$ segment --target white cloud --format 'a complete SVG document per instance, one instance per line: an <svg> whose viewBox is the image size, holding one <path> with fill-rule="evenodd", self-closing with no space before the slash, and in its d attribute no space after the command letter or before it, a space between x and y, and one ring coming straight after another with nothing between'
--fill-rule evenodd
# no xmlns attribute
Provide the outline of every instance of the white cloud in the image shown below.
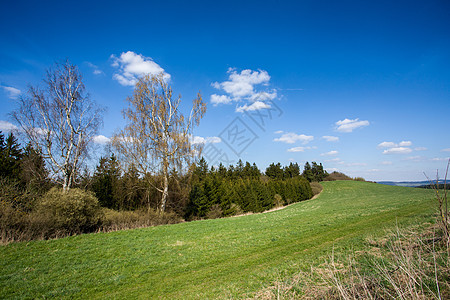
<svg viewBox="0 0 450 300"><path fill-rule="evenodd" d="M333 151L330 151L326 153L322 153L321 156L333 156L338 154L339 152L335 150L331 150Z"/></svg>
<svg viewBox="0 0 450 300"><path fill-rule="evenodd" d="M0 131L6 131L10 132L8 131L18 130L19 128L13 124L9 122L0 120Z"/></svg>
<svg viewBox="0 0 450 300"><path fill-rule="evenodd" d="M445 149L440 150L443 152L450 152L450 148L447 148Z"/></svg>
<svg viewBox="0 0 450 300"><path fill-rule="evenodd" d="M253 111L270 108L272 107L268 104L260 101L256 101L250 105L246 105L240 106L236 108L236 112Z"/></svg>
<svg viewBox="0 0 450 300"><path fill-rule="evenodd" d="M393 164L392 161L384 161L380 163L382 164L380 165L392 165Z"/></svg>
<svg viewBox="0 0 450 300"><path fill-rule="evenodd" d="M325 160L325 162L339 162L342 160L339 158L332 158L334 159Z"/></svg>
<svg viewBox="0 0 450 300"><path fill-rule="evenodd" d="M448 161L450 158L449 157L443 158L439 158L435 157L437 158L432 158L432 161Z"/></svg>
<svg viewBox="0 0 450 300"><path fill-rule="evenodd" d="M339 137L331 136L322 136L322 138L329 142L335 142L339 141Z"/></svg>
<svg viewBox="0 0 450 300"><path fill-rule="evenodd" d="M279 130L273 133L277 134L281 134L284 132L281 130Z"/></svg>
<svg viewBox="0 0 450 300"><path fill-rule="evenodd" d="M408 147L412 145L412 142L410 141L402 141L397 145L400 147Z"/></svg>
<svg viewBox="0 0 450 300"><path fill-rule="evenodd" d="M313 149L313 147L303 147L299 146L301 147L296 147L290 148L286 151L288 152L304 152L306 150Z"/></svg>
<svg viewBox="0 0 450 300"><path fill-rule="evenodd" d="M161 67L150 58L149 57L145 57L141 54L137 54L131 51L121 53L120 58L113 55L110 56L113 60L112 66L117 68L120 70L112 76L121 84L125 86L134 86L137 82L140 77L147 74L153 75L157 75L163 72L163 77L165 80L169 80L171 76Z"/></svg>
<svg viewBox="0 0 450 300"><path fill-rule="evenodd" d="M230 94L233 98L240 99L244 97L254 95L254 85L268 83L270 79L270 77L267 71L261 70L257 71L253 71L249 69L243 70L239 74L234 68L230 68L227 73L229 73L229 80L221 83L215 82L212 86L218 89L223 89L226 93Z"/></svg>
<svg viewBox="0 0 450 300"><path fill-rule="evenodd" d="M217 106L219 104L227 104L232 102L232 99L229 97L225 95L222 95L212 94L210 98L211 103L215 106Z"/></svg>
<svg viewBox="0 0 450 300"><path fill-rule="evenodd" d="M275 89L263 91L258 91L254 89L258 85L268 86L271 77L270 77L267 71L261 70L255 71L248 69L243 70L239 73L233 68L229 68L227 72L228 74L228 80L220 83L216 81L210 85L216 89L224 91L227 95L219 95L211 96L211 102L216 105L219 104L228 104L233 101L247 101L251 103L256 103L275 99L277 96L277 92ZM237 109L237 111L245 111L249 107L253 105L247 106L244 105ZM258 104L260 108L262 104Z"/></svg>
<svg viewBox="0 0 450 300"><path fill-rule="evenodd" d="M421 156L410 156L408 157L407 157L403 160L412 161L421 161L425 159Z"/></svg>
<svg viewBox="0 0 450 300"><path fill-rule="evenodd" d="M17 99L20 94L21 94L21 90L18 89L13 87L5 86L1 86L5 91L10 99Z"/></svg>
<svg viewBox="0 0 450 300"><path fill-rule="evenodd" d="M275 138L274 141L278 142L282 142L290 144L292 144L298 141L300 141L304 144L306 144L313 140L315 138L312 136L310 136L302 134L299 135L295 133L289 132L288 133L284 133L280 138Z"/></svg>
<svg viewBox="0 0 450 300"><path fill-rule="evenodd" d="M329 173L335 172L339 172L339 169L335 168L326 168L326 171Z"/></svg>
<svg viewBox="0 0 450 300"><path fill-rule="evenodd" d="M424 151L429 150L425 147L417 147L413 149L416 151Z"/></svg>
<svg viewBox="0 0 450 300"><path fill-rule="evenodd" d="M348 163L347 166L365 166L368 164L364 163Z"/></svg>
<svg viewBox="0 0 450 300"><path fill-rule="evenodd" d="M191 138L191 143L193 144L197 144L216 143L220 143L222 138L214 136L212 137L206 137L206 138L199 136L193 136L195 137Z"/></svg>
<svg viewBox="0 0 450 300"><path fill-rule="evenodd" d="M90 62L86 62L86 63L89 67L93 69L93 74L98 75L104 74L105 73L101 70L100 70L98 66Z"/></svg>
<svg viewBox="0 0 450 300"><path fill-rule="evenodd" d="M347 119L347 118L343 120L340 120L335 123L337 126L336 130L340 132L351 132L356 129L360 127L368 126L370 124L369 121L365 120L361 120L360 122L358 118L351 120L353 119Z"/></svg>
<svg viewBox="0 0 450 300"><path fill-rule="evenodd" d="M412 152L412 149L405 147L394 147L383 151L383 154L407 154Z"/></svg>
<svg viewBox="0 0 450 300"><path fill-rule="evenodd" d="M111 139L103 135L98 135L94 137L93 140L94 143L103 145L108 144L111 140Z"/></svg>
<svg viewBox="0 0 450 300"><path fill-rule="evenodd" d="M399 146L395 143L391 142L383 142L379 144L378 147L381 148L391 148Z"/></svg>

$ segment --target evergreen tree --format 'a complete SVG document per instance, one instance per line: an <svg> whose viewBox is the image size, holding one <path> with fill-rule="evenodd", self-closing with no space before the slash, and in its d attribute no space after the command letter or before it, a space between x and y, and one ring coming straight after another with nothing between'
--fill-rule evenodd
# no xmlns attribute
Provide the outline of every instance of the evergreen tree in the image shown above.
<svg viewBox="0 0 450 300"><path fill-rule="evenodd" d="M15 180L20 180L21 167L22 151L16 137L11 132L5 141L4 137L0 130L0 176L6 177Z"/></svg>

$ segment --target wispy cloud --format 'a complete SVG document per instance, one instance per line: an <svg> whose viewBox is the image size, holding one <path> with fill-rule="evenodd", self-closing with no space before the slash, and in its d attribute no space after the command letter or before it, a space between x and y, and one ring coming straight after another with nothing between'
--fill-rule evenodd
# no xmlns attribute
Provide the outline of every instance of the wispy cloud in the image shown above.
<svg viewBox="0 0 450 300"><path fill-rule="evenodd" d="M281 137L277 138L274 139L275 142L283 142L288 144L292 144L298 141L303 142L301 143L306 144L312 141L315 138L312 136L310 136L302 134L297 134L292 132L282 133Z"/></svg>
<svg viewBox="0 0 450 300"><path fill-rule="evenodd" d="M440 150L443 152L450 152L450 148L447 148L445 149Z"/></svg>
<svg viewBox="0 0 450 300"><path fill-rule="evenodd" d="M19 98L17 97L21 94L21 90L18 89L13 87L7 86L2 86L4 85L0 86L4 89L8 96L8 98L13 99L13 100Z"/></svg>
<svg viewBox="0 0 450 300"><path fill-rule="evenodd" d="M321 156L334 156L338 154L339 152L335 150L330 151L325 153L322 153Z"/></svg>
<svg viewBox="0 0 450 300"><path fill-rule="evenodd" d="M329 142L335 142L339 141L339 137L331 136L322 136L322 138Z"/></svg>
<svg viewBox="0 0 450 300"><path fill-rule="evenodd" d="M425 147L424 147L417 147L413 149L416 151L425 151L429 149Z"/></svg>
<svg viewBox="0 0 450 300"><path fill-rule="evenodd" d="M161 67L155 62L151 58L135 53L131 51L121 53L121 54L118 58L114 55L110 55L113 61L112 66L118 68L118 70L113 76L114 79L118 81L121 85L128 86L134 86L137 82L140 77L148 74L152 75L156 75L162 73L165 80L169 80L171 76Z"/></svg>
<svg viewBox="0 0 450 300"><path fill-rule="evenodd" d="M286 151L288 152L304 152L306 150L313 149L313 147L306 147L298 146L300 147L296 147L290 148Z"/></svg>
<svg viewBox="0 0 450 300"><path fill-rule="evenodd" d="M98 75L104 75L104 72L96 65L90 62L86 62L86 63L89 67L93 69L93 74Z"/></svg>
<svg viewBox="0 0 450 300"><path fill-rule="evenodd" d="M383 161L382 160L381 165L392 165L393 164L392 161Z"/></svg>
<svg viewBox="0 0 450 300"><path fill-rule="evenodd" d="M412 149L405 147L392 147L394 148L390 148L383 151L383 154L408 154L412 152Z"/></svg>
<svg viewBox="0 0 450 300"><path fill-rule="evenodd" d="M367 126L370 124L369 121L365 120L359 120L359 118L353 119L347 119L347 118L343 120L340 120L335 123L337 131L342 132L348 133L358 128Z"/></svg>
<svg viewBox="0 0 450 300"><path fill-rule="evenodd" d="M14 131L19 129L18 127L11 123L7 121L0 120L0 131Z"/></svg>

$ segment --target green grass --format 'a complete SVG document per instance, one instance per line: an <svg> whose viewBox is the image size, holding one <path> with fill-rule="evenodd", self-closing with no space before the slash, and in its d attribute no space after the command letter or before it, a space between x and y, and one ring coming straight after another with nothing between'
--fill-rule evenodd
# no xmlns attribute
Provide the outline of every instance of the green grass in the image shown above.
<svg viewBox="0 0 450 300"><path fill-rule="evenodd" d="M434 210L433 192L429 190L388 186L363 182L342 181L338 182L325 182L322 194L316 199L295 204L279 211L232 218L201 221L118 232L83 235L56 240L12 244L0 247L0 298L40 298L44 297L69 298L193 298L236 298L247 297L269 285L281 274L288 276L300 269L306 269L311 265L318 265L332 252L343 253L364 247L364 236L383 234L386 228L421 221L431 221Z"/></svg>

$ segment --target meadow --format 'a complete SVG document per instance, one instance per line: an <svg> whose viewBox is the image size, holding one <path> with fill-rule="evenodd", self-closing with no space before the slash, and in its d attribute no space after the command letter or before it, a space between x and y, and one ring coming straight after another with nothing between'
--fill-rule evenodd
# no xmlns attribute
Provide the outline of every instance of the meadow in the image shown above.
<svg viewBox="0 0 450 300"><path fill-rule="evenodd" d="M13 243L0 247L0 297L9 299L20 298L155 298L175 299L226 298L250 298L276 281L320 265L332 254L342 255L365 248L367 236L375 237L383 235L386 229L434 221L435 206L433 192L429 190L389 186L366 182L348 181L323 182L324 190L317 198L293 204L283 209L266 213L218 219L199 221L106 233L85 234L54 240Z"/></svg>

